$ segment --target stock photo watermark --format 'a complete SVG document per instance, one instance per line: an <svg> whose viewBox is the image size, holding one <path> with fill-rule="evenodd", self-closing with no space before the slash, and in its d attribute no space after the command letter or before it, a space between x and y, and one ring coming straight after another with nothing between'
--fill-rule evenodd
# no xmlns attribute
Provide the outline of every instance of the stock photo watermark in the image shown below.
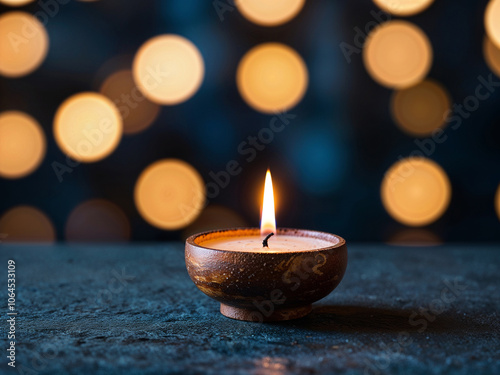
<svg viewBox="0 0 500 375"><path fill-rule="evenodd" d="M441 282L445 285L441 290L439 297L434 299L424 306L420 306L417 310L412 312L408 319L408 324L413 327L418 327L417 332L421 334L425 332L431 323L435 322L438 316L449 310L453 303L458 300L469 286L462 282L462 277L457 277L452 281L446 279ZM372 360L364 359L365 364L364 375L379 375L391 365L393 355L402 353L407 347L414 342L409 331L403 330L398 333L397 341L388 343L380 341L379 346L382 350L382 354L376 359Z"/></svg>
<svg viewBox="0 0 500 375"><path fill-rule="evenodd" d="M212 4L221 22L222 22L226 19L225 18L224 14L228 12L232 13L236 8L236 4L237 0L213 0Z"/></svg>
<svg viewBox="0 0 500 375"><path fill-rule="evenodd" d="M414 141L416 148L409 153L409 168L400 171L399 175L391 179L391 186L394 191L397 184L404 181L407 177L411 176L415 169L412 162L416 162L424 157L430 157L437 151L437 146L446 142L449 138L447 132L458 130L463 125L464 121L470 118L473 113L479 109L481 103L489 99L500 86L500 80L496 79L491 72L488 77L478 76L477 79L478 83L473 94L464 98L461 103L454 103L451 109L446 112L443 117L445 121L446 127L436 129L432 132L431 136L423 139L415 138ZM406 159L404 155L399 155L397 159L400 160Z"/></svg>
<svg viewBox="0 0 500 375"><path fill-rule="evenodd" d="M7 322L8 326L7 337L9 346L7 350L8 354L8 366L16 367L16 318L17 314L16 301L16 263L13 259L9 259L7 263L7 317L8 315Z"/></svg>
<svg viewBox="0 0 500 375"><path fill-rule="evenodd" d="M202 198L206 201L201 209L198 204L200 191L193 190L194 193L192 203L188 204L184 203L178 204L182 215L192 212L193 207L200 211L205 207L220 194L222 190L228 187L232 179L242 173L244 166L253 162L256 158L259 152L263 151L275 139L275 135L285 130L292 120L296 119L297 115L291 113L283 112L274 115L270 120L267 126L262 128L254 135L249 136L237 146L237 151L239 155L244 157L245 163L241 163L237 160L233 159L228 161L225 168L216 172L212 171L209 172L209 180L205 185L205 197Z"/></svg>
<svg viewBox="0 0 500 375"><path fill-rule="evenodd" d="M79 157L84 158L92 155L95 149L100 147L107 137L112 137L114 133L113 122L110 118L105 117L100 120L98 124L89 123L88 129L82 129L81 138L77 144L72 150ZM130 116L131 112L137 108L139 103L143 102L146 98L137 85L128 92L122 93L119 98L115 98L113 102L120 114L122 124ZM146 67L146 71L142 81L146 84L145 88L150 91L156 89L172 73L162 69L158 63L154 68L150 66ZM64 162L56 161L51 162L51 166L57 178L60 183L64 181L64 175L72 173L74 169L82 163L66 155Z"/></svg>
<svg viewBox="0 0 500 375"><path fill-rule="evenodd" d="M36 375L43 371L47 369L50 362L56 358L60 353L60 351L55 344L48 342L34 350L28 350L30 360L28 364L21 364L15 367L19 375Z"/></svg>
<svg viewBox="0 0 500 375"><path fill-rule="evenodd" d="M123 267L120 272L114 269L111 272L112 277L109 280L106 288L103 288L97 291L95 295L87 299L87 303L90 305L101 305L105 303L110 303L116 295L122 293L129 284L131 282L136 279L136 276L127 273L124 267Z"/></svg>
<svg viewBox="0 0 500 375"><path fill-rule="evenodd" d="M131 112L137 108L140 103L147 99L137 86L135 86L127 93L122 93L119 98L114 99L114 102L117 107L119 111L123 121L124 121L130 116Z"/></svg>
<svg viewBox="0 0 500 375"><path fill-rule="evenodd" d="M279 113L272 117L267 127L262 128L254 135L249 136L237 146L237 151L239 155L244 157L245 162L248 164L255 160L259 152L263 151L275 138L275 134L280 133L286 129L286 127L298 116L284 112ZM206 190L207 198L212 199L216 198L219 194L221 190L226 188L229 184L232 178L240 174L243 170L241 163L236 160L230 160L226 165L225 170L221 170L217 172L209 172L210 181L206 184Z"/></svg>
<svg viewBox="0 0 500 375"><path fill-rule="evenodd" d="M321 268L326 264L327 260L326 256L323 254L315 254L317 255L305 256L296 256L282 275L282 282L289 285L288 291L284 291L278 288L273 290L269 293L268 299L254 299L253 302L255 309L251 314L251 318L253 322L263 323L265 319L270 317L279 307L281 305L285 303L287 299L287 293L295 291L300 287L302 281L307 280L312 274L323 275Z"/></svg>
<svg viewBox="0 0 500 375"><path fill-rule="evenodd" d="M7 365L16 369L19 374L37 374L47 369L49 363L59 355L60 350L56 345L49 342L36 349L26 349L26 355L30 359L28 363L24 363L18 364L16 358L17 354L17 344L18 336L16 332L17 317L16 282L15 276L16 272L16 262L13 260L9 260L7 266L8 286L7 317L6 322L8 327L6 332L7 336ZM124 292L129 283L136 279L135 275L128 274L124 267L119 271L113 268L111 271L111 278L108 280L107 287L98 290L94 296L87 299L87 306L101 305L107 303L111 303L114 296Z"/></svg>
<svg viewBox="0 0 500 375"><path fill-rule="evenodd" d="M391 20L392 18L390 14L382 10L376 11L371 9L370 14L374 20L367 22L363 30L358 26L353 27L354 34L353 38L352 43L342 42L339 45L339 49L340 48L348 64L352 62L351 55L357 55L361 54L363 47L368 36L373 30L383 23Z"/></svg>
<svg viewBox="0 0 500 375"><path fill-rule="evenodd" d="M61 8L60 6L68 4L71 0L41 0L36 3L40 10L33 13L33 17L39 21L44 27L48 24L51 18L54 18L59 12ZM28 43L39 34L38 29L32 22L25 20L19 33L9 32L7 35L8 40L16 53L20 52L20 47Z"/></svg>
<svg viewBox="0 0 500 375"><path fill-rule="evenodd" d="M73 0L38 0L37 5L42 9L32 15L39 20L44 26L48 23L50 19L56 17L59 12L61 8L60 5L65 5L71 2Z"/></svg>
<svg viewBox="0 0 500 375"><path fill-rule="evenodd" d="M78 143L74 152L76 152L79 156L84 157L92 155L93 151L102 144L106 136L111 136L113 133L113 125L111 119L107 118L103 118L99 123L97 128L83 129L82 132L83 137ZM80 162L73 160L67 155L64 164L57 161L52 162L51 166L59 182L63 182L63 175L66 173L72 173L74 168L81 164Z"/></svg>

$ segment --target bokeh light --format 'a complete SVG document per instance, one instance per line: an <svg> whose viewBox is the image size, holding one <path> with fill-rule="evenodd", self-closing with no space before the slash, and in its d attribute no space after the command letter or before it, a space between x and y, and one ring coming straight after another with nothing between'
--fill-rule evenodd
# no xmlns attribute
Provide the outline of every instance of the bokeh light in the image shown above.
<svg viewBox="0 0 500 375"><path fill-rule="evenodd" d="M276 26L287 22L294 18L300 11L304 5L305 0L275 0L271 1L267 0L239 0L234 3L243 16L252 22L264 26Z"/></svg>
<svg viewBox="0 0 500 375"><path fill-rule="evenodd" d="M0 4L4 4L4 5L17 7L18 6L23 6L30 3L34 1L35 0L0 0Z"/></svg>
<svg viewBox="0 0 500 375"><path fill-rule="evenodd" d="M423 228L403 228L391 236L387 244L398 246L434 246L441 245L443 242L440 237L431 231L427 229Z"/></svg>
<svg viewBox="0 0 500 375"><path fill-rule="evenodd" d="M499 185L496 193L495 200L495 207L497 214L500 220L500 185Z"/></svg>
<svg viewBox="0 0 500 375"><path fill-rule="evenodd" d="M432 80L426 80L416 85L408 88L395 91L391 100L391 110L395 123L404 131L414 136L426 136L431 135L434 130L443 126L447 121L451 105L451 100L449 95L445 88L440 84Z"/></svg>
<svg viewBox="0 0 500 375"><path fill-rule="evenodd" d="M183 231L183 238L189 237L190 235L206 231L228 228L245 227L249 224L236 212L226 207L218 205L211 205L204 209L196 220Z"/></svg>
<svg viewBox="0 0 500 375"><path fill-rule="evenodd" d="M237 72L237 86L242 97L252 108L265 113L283 112L293 107L304 97L308 84L308 73L306 65L298 53L290 47L277 43L266 43L255 47L245 54L239 64Z"/></svg>
<svg viewBox="0 0 500 375"><path fill-rule="evenodd" d="M143 131L153 123L159 114L160 106L148 100L137 87L133 79L131 70L121 70L110 75L103 83L100 89L101 93L113 101L118 108L122 117L123 123L123 132L126 134L134 134Z"/></svg>
<svg viewBox="0 0 500 375"><path fill-rule="evenodd" d="M413 24L405 21L391 21L378 26L367 38L363 51L363 58L366 69L373 79L380 84L389 88L405 88L417 84L425 78L429 71L432 64L433 54L431 45L425 33L419 28Z"/></svg>
<svg viewBox="0 0 500 375"><path fill-rule="evenodd" d="M447 175L439 165L429 159L413 157L400 160L391 167L384 176L381 188L381 198L386 211L396 220L408 226L423 226L431 223L440 218L447 208L451 197L451 187Z"/></svg>
<svg viewBox="0 0 500 375"><path fill-rule="evenodd" d="M18 77L26 75L38 68L45 58L47 54L49 42L48 35L43 25L33 16L24 12L15 11L6 13L0 16L0 74L9 77Z"/></svg>
<svg viewBox="0 0 500 375"><path fill-rule="evenodd" d="M485 36L483 44L483 50L485 59L487 64L494 74L500 77L500 48L493 44L489 38Z"/></svg>
<svg viewBox="0 0 500 375"><path fill-rule="evenodd" d="M490 0L490 1L486 9L484 22L485 24L486 31L491 41L500 49L500 0Z"/></svg>
<svg viewBox="0 0 500 375"><path fill-rule="evenodd" d="M29 206L17 206L4 213L0 218L0 233L4 242L54 242L56 238L55 230L53 225L49 218L42 212L36 208Z"/></svg>
<svg viewBox="0 0 500 375"><path fill-rule="evenodd" d="M429 7L433 2L435 0L373 0L376 5L383 10L394 15L401 16L409 16L414 15L423 11Z"/></svg>
<svg viewBox="0 0 500 375"><path fill-rule="evenodd" d="M68 217L65 229L65 237L67 241L80 242L93 242L128 241L130 238L130 224L128 219L124 212L116 205L106 200L100 199L92 199L82 203L75 208Z"/></svg>
<svg viewBox="0 0 500 375"><path fill-rule="evenodd" d="M193 222L199 215L205 202L205 189L203 181L198 172L190 165L183 161L175 159L164 159L156 162L147 167L141 174L136 183L134 195L136 207L143 218L152 225L161 229L174 230L182 228Z"/></svg>
<svg viewBox="0 0 500 375"><path fill-rule="evenodd" d="M94 162L103 159L113 152L118 145L122 135L122 120L119 111L112 101L101 94L90 92L84 92L70 97L61 104L56 113L54 121L54 133L57 144L65 154L75 160L83 162Z"/></svg>
<svg viewBox="0 0 500 375"><path fill-rule="evenodd" d="M0 112L0 176L6 178L19 178L30 174L39 166L45 156L46 148L46 142L44 133L37 121L30 116L22 112L14 111Z"/></svg>
<svg viewBox="0 0 500 375"><path fill-rule="evenodd" d="M169 34L155 37L144 43L137 52L133 62L133 74L136 84L148 99L161 105L174 105L186 101L196 93L202 83L204 75L204 62L201 54L196 46L190 41L178 35Z"/></svg>

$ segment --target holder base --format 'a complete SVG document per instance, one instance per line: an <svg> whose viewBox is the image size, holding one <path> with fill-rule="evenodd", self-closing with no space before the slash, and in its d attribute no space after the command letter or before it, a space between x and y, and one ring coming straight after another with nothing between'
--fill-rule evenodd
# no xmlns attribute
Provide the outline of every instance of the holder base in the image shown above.
<svg viewBox="0 0 500 375"><path fill-rule="evenodd" d="M220 308L220 312L225 316L233 319L246 321L261 322L283 321L301 318L309 314L312 309L312 305L301 306L290 308L276 309L271 313L265 311L263 312L256 309L239 308L221 303Z"/></svg>

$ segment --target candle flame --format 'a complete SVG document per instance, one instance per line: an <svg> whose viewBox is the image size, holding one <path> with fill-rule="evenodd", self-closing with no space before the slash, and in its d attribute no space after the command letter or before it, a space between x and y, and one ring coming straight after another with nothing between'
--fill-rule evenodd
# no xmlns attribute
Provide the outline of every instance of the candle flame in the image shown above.
<svg viewBox="0 0 500 375"><path fill-rule="evenodd" d="M267 170L265 181L264 193L263 202L260 232L261 230L261 235L265 236L271 233L276 233L275 207L274 200L274 196L272 182L271 174L269 170Z"/></svg>

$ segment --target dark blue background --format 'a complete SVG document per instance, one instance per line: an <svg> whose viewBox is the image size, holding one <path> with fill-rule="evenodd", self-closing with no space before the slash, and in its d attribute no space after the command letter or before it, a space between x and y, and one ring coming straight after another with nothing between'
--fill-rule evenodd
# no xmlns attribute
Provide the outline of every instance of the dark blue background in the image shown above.
<svg viewBox="0 0 500 375"><path fill-rule="evenodd" d="M349 1L309 0L300 14L288 24L271 28L256 26L245 19L235 10L224 13L224 20L220 19L211 1L138 1L103 0L93 3L69 1L46 24L50 40L49 54L42 66L30 76L17 79L0 78L0 111L15 109L25 111L39 120L47 135L48 151L42 165L30 176L17 180L0 180L0 213L20 203L37 206L53 220L59 238L63 239L65 221L73 208L82 201L93 198L107 199L122 207L132 223L132 240L179 239L179 232L166 232L151 227L139 215L133 203L133 188L138 175L148 165L158 159L170 157L180 158L192 164L206 181L210 181L209 172L223 170L230 159L238 160L244 169L211 203L225 205L240 213L251 225L258 226L259 209L256 197L261 191L266 168L270 166L279 197L278 226L309 228L337 233L352 241L384 241L403 227L386 214L380 200L380 184L385 172L401 155L406 156L417 148L413 138L403 133L394 125L389 112L390 91L374 82L364 69L361 54L353 54L349 64L339 47L342 42L354 45L355 27L363 29L374 19L370 11L379 11L370 0ZM109 61L120 55L123 66L129 68L134 54L142 43L151 37L162 33L175 33L185 36L197 45L205 59L206 75L201 88L194 97L182 104L163 108L157 121L143 133L124 137L116 151L109 157L97 163L79 165L59 183L52 166L53 162L65 163L65 157L56 145L52 135L52 118L61 102L76 92L96 90L109 73ZM446 241L500 241L500 224L493 205L494 195L500 180L500 90L496 90L457 130L447 130L448 139L437 147L431 157L445 169L452 183L452 201L446 214L427 228ZM235 82L236 67L244 53L257 44L271 41L282 42L296 49L305 60L310 74L310 84L302 102L288 112L297 116L250 164L237 150L239 144L268 125L272 116L260 114L245 104L238 93ZM429 77L441 82L449 91L454 103L460 103L476 89L479 76L487 77L491 73L484 60L482 49L484 34L483 16L487 1L439 0L422 14L408 18L427 33L434 48L434 62ZM41 3L34 3L20 9L34 13L41 10ZM11 8L1 7L3 13Z"/></svg>

